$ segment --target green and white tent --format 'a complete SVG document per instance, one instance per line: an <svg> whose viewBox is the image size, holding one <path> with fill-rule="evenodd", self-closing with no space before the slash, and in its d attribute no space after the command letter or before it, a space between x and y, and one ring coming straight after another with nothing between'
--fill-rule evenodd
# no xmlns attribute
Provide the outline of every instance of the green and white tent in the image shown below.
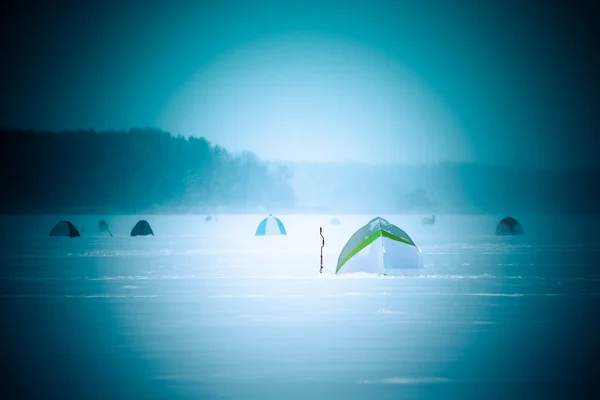
<svg viewBox="0 0 600 400"><path fill-rule="evenodd" d="M420 251L410 237L401 229L378 216L372 220L353 234L340 253L337 264L336 273L363 272L387 275L419 275L424 273Z"/></svg>

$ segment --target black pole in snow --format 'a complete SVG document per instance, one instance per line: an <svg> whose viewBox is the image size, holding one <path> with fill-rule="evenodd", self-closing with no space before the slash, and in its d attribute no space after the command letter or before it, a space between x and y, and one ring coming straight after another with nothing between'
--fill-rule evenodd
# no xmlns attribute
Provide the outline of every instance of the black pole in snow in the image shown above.
<svg viewBox="0 0 600 400"><path fill-rule="evenodd" d="M322 273L323 267L323 248L325 244L324 235L323 237L322 231L322 227L320 227L320 234L322 238L322 242L320 260L320 273Z"/></svg>

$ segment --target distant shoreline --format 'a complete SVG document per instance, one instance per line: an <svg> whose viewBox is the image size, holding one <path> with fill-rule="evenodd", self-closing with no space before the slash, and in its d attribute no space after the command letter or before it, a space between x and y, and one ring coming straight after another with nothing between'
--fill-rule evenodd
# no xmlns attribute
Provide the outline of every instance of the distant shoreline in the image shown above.
<svg viewBox="0 0 600 400"><path fill-rule="evenodd" d="M277 164L261 160L252 153L232 153L202 138L175 136L157 129L137 128L126 131L51 133L0 129L0 182L3 194L0 198L0 215L84 214L89 215L123 214L186 215L235 214L371 214L443 215L450 214L472 215L527 214L556 215L588 215L600 212L600 191L595 183L600 180L600 170L537 170L517 161L507 166L448 161L430 165L372 165L353 163L299 163Z"/></svg>
<svg viewBox="0 0 600 400"><path fill-rule="evenodd" d="M516 211L509 213L496 212L468 211L428 212L389 210L363 210L359 211L311 210L287 210L283 209L273 210L184 210L171 209L167 210L122 210L100 211L67 210L31 211L24 211L14 212L0 211L0 216L4 217L11 216L62 216L66 215L79 216L113 216L136 215L179 215L202 216L237 215L266 215L270 214L279 215L329 215L333 216L348 215L389 215L432 216L430 215L443 216L488 216L511 215L535 215L540 216L549 215L574 215L589 216L600 215L600 212L548 212Z"/></svg>

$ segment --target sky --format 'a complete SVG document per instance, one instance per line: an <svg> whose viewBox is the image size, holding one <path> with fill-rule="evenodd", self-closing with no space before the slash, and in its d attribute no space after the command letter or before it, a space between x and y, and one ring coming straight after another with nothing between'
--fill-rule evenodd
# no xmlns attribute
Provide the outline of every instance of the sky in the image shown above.
<svg viewBox="0 0 600 400"><path fill-rule="evenodd" d="M459 161L510 164L516 159L527 165L546 167L598 167L598 69L597 11L584 2L494 1L283 1L73 1L37 2L26 0L0 6L1 46L0 126L41 130L159 128L175 134L201 136L232 151L251 150L263 159L295 162L428 163Z"/></svg>

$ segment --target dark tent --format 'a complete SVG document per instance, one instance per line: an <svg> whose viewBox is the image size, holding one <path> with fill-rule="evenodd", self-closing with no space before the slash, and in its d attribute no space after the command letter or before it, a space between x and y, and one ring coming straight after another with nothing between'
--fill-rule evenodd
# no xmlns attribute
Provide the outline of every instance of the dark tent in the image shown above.
<svg viewBox="0 0 600 400"><path fill-rule="evenodd" d="M133 228L130 235L133 236L144 236L151 235L155 236L149 224L146 220L140 220Z"/></svg>
<svg viewBox="0 0 600 400"><path fill-rule="evenodd" d="M341 223L339 219L335 218L333 218L330 223L333 225L340 225Z"/></svg>
<svg viewBox="0 0 600 400"><path fill-rule="evenodd" d="M506 217L500 221L496 229L496 235L504 236L507 235L520 235L524 234L521 224L515 219L511 217Z"/></svg>
<svg viewBox="0 0 600 400"><path fill-rule="evenodd" d="M102 232L108 232L112 237L112 232L111 232L107 223L105 220L101 220L99 223L99 230Z"/></svg>
<svg viewBox="0 0 600 400"><path fill-rule="evenodd" d="M81 235L77 229L71 222L67 221L59 221L50 232L50 236L59 236L74 237L78 237Z"/></svg>

